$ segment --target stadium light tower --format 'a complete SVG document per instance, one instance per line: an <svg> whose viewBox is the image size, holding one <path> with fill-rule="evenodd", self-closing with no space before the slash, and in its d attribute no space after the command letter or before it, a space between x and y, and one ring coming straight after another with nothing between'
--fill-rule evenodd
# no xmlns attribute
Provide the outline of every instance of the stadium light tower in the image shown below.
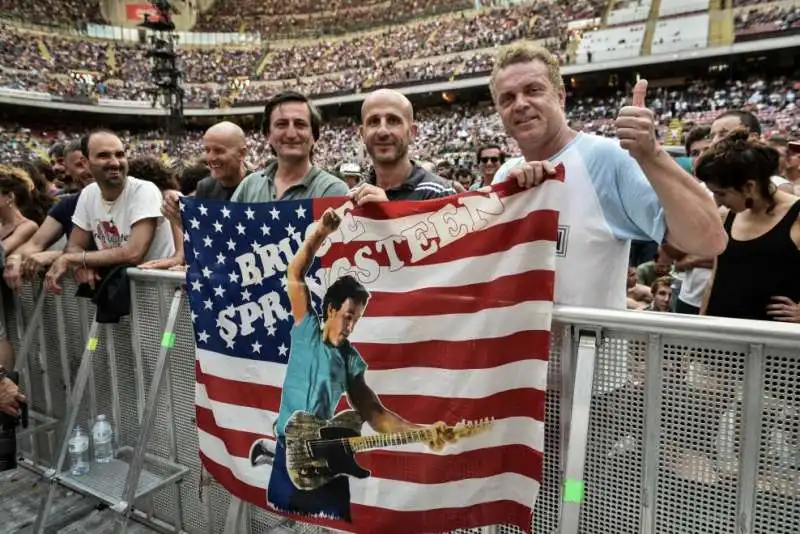
<svg viewBox="0 0 800 534"><path fill-rule="evenodd" d="M145 13L144 20L139 26L151 30L150 43L146 55L150 60L151 66L151 76L155 85L147 91L152 95L153 106L159 103L169 111L166 128L168 149L169 156L178 156L182 139L184 119L183 106L184 96L183 81L183 73L180 68L176 47L178 39L172 19L172 14L177 12L168 0L154 0L152 3L156 11L155 17Z"/></svg>

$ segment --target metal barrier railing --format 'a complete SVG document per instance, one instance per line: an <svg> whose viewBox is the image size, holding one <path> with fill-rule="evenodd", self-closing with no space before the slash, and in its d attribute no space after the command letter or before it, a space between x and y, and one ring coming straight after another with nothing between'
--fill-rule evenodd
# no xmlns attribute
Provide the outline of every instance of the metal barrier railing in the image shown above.
<svg viewBox="0 0 800 534"><path fill-rule="evenodd" d="M800 326L665 314L555 307L547 397L544 478L533 521L534 533L784 534L800 532L800 381ZM189 468L182 481L137 501L135 518L163 529L199 533L224 533L229 511L239 508L235 498L201 471L194 409L195 349L189 305L183 298L174 329L176 339L167 359L168 371L162 390L167 402L157 403L147 454ZM184 273L131 270L132 315L104 331L104 340L94 357L88 400L81 407L79 421L84 425L100 412L114 420L117 448L136 444L171 298L184 281ZM63 296L45 295L38 316L35 312L40 287L24 286L14 307L6 303L6 327L20 357L24 337L30 344L22 375L34 412L62 422L95 309L88 300L73 298L76 287L66 280ZM46 470L57 456L62 430L58 423L19 441L31 465ZM252 507L245 515L251 532L265 532L288 523L278 516ZM460 533L518 534L517 528L500 525ZM297 532L326 532L320 527L289 523L287 527Z"/></svg>

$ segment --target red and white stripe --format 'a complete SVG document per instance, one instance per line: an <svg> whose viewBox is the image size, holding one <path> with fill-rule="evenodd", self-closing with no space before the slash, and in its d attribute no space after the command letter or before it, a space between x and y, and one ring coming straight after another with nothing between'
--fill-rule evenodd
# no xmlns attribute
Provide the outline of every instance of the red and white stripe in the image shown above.
<svg viewBox="0 0 800 534"><path fill-rule="evenodd" d="M323 519L297 519L342 530L379 533L438 532L483 525L512 524L529 532L532 510L541 482L544 444L544 415L550 323L553 303L556 236L562 180L550 180L534 190L518 192L510 182L496 188L505 205L500 215L485 215L488 224L417 263L409 263L408 247L398 246L398 254L407 266L390 272L387 257L372 257L382 265L380 278L367 286L373 296L351 339L368 364L366 379L387 407L408 420L421 424L495 418L491 430L462 440L435 454L420 443L360 453L356 460L372 472L371 478L351 481L353 524ZM237 496L267 509L266 492L270 466L250 467L247 453L256 439L269 437L278 412L285 365L229 357L198 348L196 399L199 442L203 464L212 475ZM451 197L414 204L390 203L357 212L367 231L351 243L332 245L322 262L327 269L338 256L350 257L359 247L413 225L456 199ZM315 205L315 220L320 216L326 204ZM339 408L349 406L343 398Z"/></svg>

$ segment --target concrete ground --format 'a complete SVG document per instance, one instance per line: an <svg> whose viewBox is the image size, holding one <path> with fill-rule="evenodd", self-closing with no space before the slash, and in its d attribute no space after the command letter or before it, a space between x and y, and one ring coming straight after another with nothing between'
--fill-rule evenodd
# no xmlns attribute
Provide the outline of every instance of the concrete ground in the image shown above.
<svg viewBox="0 0 800 534"><path fill-rule="evenodd" d="M38 475L26 469L19 468L15 470L0 473L0 534L27 534L31 532L43 497L49 485ZM91 512L66 525L63 525L51 531L61 534L104 534L113 532L114 520L114 513L107 509L100 510L96 507ZM55 518L66 518L71 511L83 509L88 505L92 505L95 501L77 494L62 487L58 487L50 517ZM129 521L127 532L131 534L148 534L158 532L133 521Z"/></svg>

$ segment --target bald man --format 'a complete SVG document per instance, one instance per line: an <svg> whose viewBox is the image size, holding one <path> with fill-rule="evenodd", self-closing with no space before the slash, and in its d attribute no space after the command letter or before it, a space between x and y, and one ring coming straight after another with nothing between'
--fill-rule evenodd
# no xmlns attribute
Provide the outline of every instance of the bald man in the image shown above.
<svg viewBox="0 0 800 534"><path fill-rule="evenodd" d="M195 195L198 198L204 198L216 200L229 200L248 172L245 165L246 147L246 139L244 131L237 125L227 121L223 121L212 126L207 130L203 138L204 149L206 162L211 171L211 176L205 178L198 183ZM178 206L179 193L171 190L165 192L162 207L163 214L172 221L177 221L180 225L180 214Z"/></svg>
<svg viewBox="0 0 800 534"><path fill-rule="evenodd" d="M349 192L349 196L355 204L359 205L369 202L377 202L393 200L423 200L456 194L452 184L430 172L410 159L409 147L417 132L417 127L414 121L412 104L405 96L395 90L381 89L369 94L362 105L362 123L360 127L360 134L373 163L373 169L363 183Z"/></svg>
<svg viewBox="0 0 800 534"><path fill-rule="evenodd" d="M217 200L230 200L234 192L247 174L245 163L246 149L246 137L244 131L237 125L226 120L212 126L207 130L203 138L204 149L206 162L211 171L211 176L202 179L197 185L195 197ZM180 193L174 190L168 190L163 192L162 214L175 224L181 225L179 205ZM170 269L179 268L184 265L184 253L181 240L173 256L169 258L153 260L138 266L144 269Z"/></svg>
<svg viewBox="0 0 800 534"><path fill-rule="evenodd" d="M220 200L229 200L238 186L247 174L245 163L246 150L246 137L244 131L237 125L227 121L223 121L212 126L208 129L203 139L206 162L211 171L211 176L199 182L196 192L196 197Z"/></svg>

